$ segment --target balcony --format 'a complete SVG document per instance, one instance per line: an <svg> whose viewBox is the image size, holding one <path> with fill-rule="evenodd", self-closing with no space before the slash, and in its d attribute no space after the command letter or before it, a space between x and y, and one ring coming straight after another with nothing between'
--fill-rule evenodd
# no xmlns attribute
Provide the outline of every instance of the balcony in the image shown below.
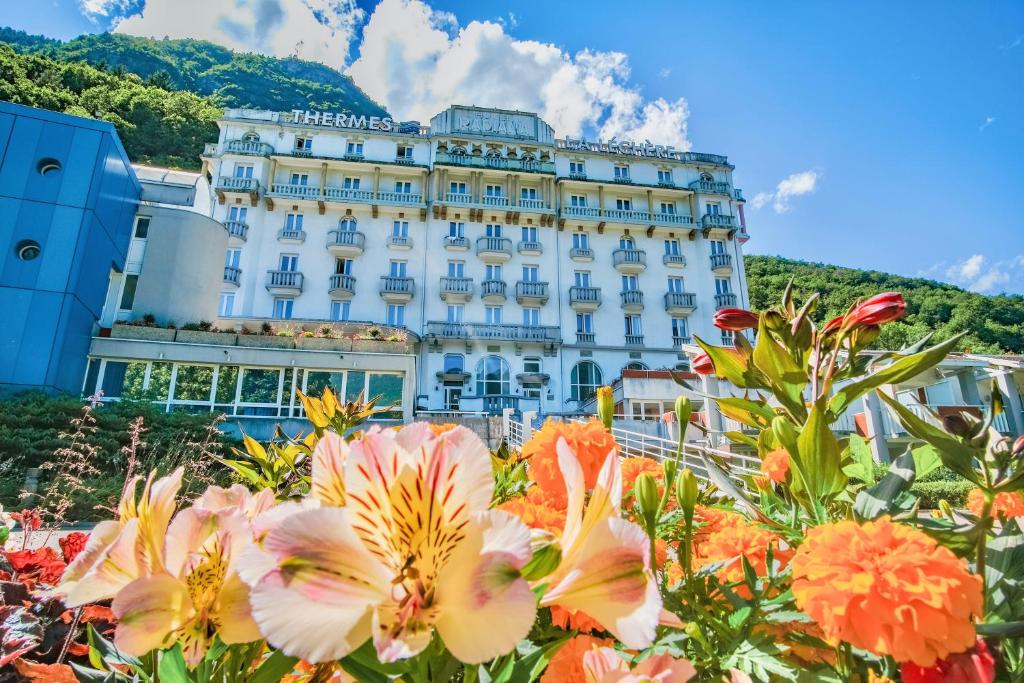
<svg viewBox="0 0 1024 683"><path fill-rule="evenodd" d="M542 305L546 304L549 298L549 288L547 282L536 282L518 281L516 284L516 301L520 304L531 304Z"/></svg>
<svg viewBox="0 0 1024 683"><path fill-rule="evenodd" d="M592 249L584 247L572 247L569 252L569 256L572 260L584 262L589 261L593 261L594 257L594 252Z"/></svg>
<svg viewBox="0 0 1024 683"><path fill-rule="evenodd" d="M413 242L411 238L407 236L397 235L390 235L387 239L387 246L392 249L401 250L411 250L413 246Z"/></svg>
<svg viewBox="0 0 1024 683"><path fill-rule="evenodd" d="M277 197L296 199L315 200L319 199L320 195L318 186L303 184L279 183L275 183L271 185L271 190L270 194Z"/></svg>
<svg viewBox="0 0 1024 683"><path fill-rule="evenodd" d="M591 345L596 343L596 335L591 332L581 332L577 331L576 336L577 344L582 345Z"/></svg>
<svg viewBox="0 0 1024 683"><path fill-rule="evenodd" d="M651 215L653 223L672 225L693 225L693 218L688 214L679 214L671 212L657 212Z"/></svg>
<svg viewBox="0 0 1024 683"><path fill-rule="evenodd" d="M381 276L380 293L381 297L386 301L390 303L408 303L413 298L414 290L414 283L412 277L396 276Z"/></svg>
<svg viewBox="0 0 1024 683"><path fill-rule="evenodd" d="M644 311L643 294L642 290L625 290L620 292L620 298L621 308L628 313L638 313Z"/></svg>
<svg viewBox="0 0 1024 683"><path fill-rule="evenodd" d="M672 336L672 345L675 347L680 347L684 345L692 344L692 337L688 336Z"/></svg>
<svg viewBox="0 0 1024 683"><path fill-rule="evenodd" d="M270 156L275 151L272 145L258 141L232 140L226 142L224 146L224 152L228 153L255 156Z"/></svg>
<svg viewBox="0 0 1024 683"><path fill-rule="evenodd" d="M534 198L521 198L518 203L518 206L523 209L532 210L542 210L546 208L543 200Z"/></svg>
<svg viewBox="0 0 1024 683"><path fill-rule="evenodd" d="M731 274L733 270L732 265L731 255L724 253L710 254L710 265L713 272L718 275L727 275Z"/></svg>
<svg viewBox="0 0 1024 683"><path fill-rule="evenodd" d="M571 180L580 180L584 181L587 180L587 175L585 172L579 173L574 173L570 172L567 177Z"/></svg>
<svg viewBox="0 0 1024 683"><path fill-rule="evenodd" d="M450 277L446 276L440 278L440 298L446 302L465 302L471 299L473 294L473 282L472 278L464 277Z"/></svg>
<svg viewBox="0 0 1024 683"><path fill-rule="evenodd" d="M550 379L550 375L548 373L536 372L523 372L516 375L517 382L521 385L543 385L548 383Z"/></svg>
<svg viewBox="0 0 1024 683"><path fill-rule="evenodd" d="M426 326L426 335L444 339L479 340L510 341L555 344L561 344L560 328L556 326L535 326L508 324L463 323L428 322Z"/></svg>
<svg viewBox="0 0 1024 683"><path fill-rule="evenodd" d="M506 262L511 259L512 253L512 243L510 239L497 237L480 237L476 243L476 254L480 259L493 262Z"/></svg>
<svg viewBox="0 0 1024 683"><path fill-rule="evenodd" d="M481 198L481 204L484 206L498 208L504 208L509 206L509 198L502 196L485 196Z"/></svg>
<svg viewBox="0 0 1024 683"><path fill-rule="evenodd" d="M666 312L670 315L677 316L684 316L688 315L694 311L696 307L696 295L692 293L678 292L667 292L664 296L664 303Z"/></svg>
<svg viewBox="0 0 1024 683"><path fill-rule="evenodd" d="M331 255L336 257L347 258L358 257L364 252L365 246L365 235L361 232L350 230L333 230L328 232L328 238L326 244L326 248Z"/></svg>
<svg viewBox="0 0 1024 683"><path fill-rule="evenodd" d="M719 194L728 196L732 196L732 189L729 183L713 181L698 180L690 183L688 188L694 191L707 194Z"/></svg>
<svg viewBox="0 0 1024 683"><path fill-rule="evenodd" d="M468 251L470 244L469 240L465 237L447 236L444 239L444 247L449 250L454 251Z"/></svg>
<svg viewBox="0 0 1024 683"><path fill-rule="evenodd" d="M423 204L423 199L422 195L418 193L396 192L378 192L377 199L380 203L402 206L417 206Z"/></svg>
<svg viewBox="0 0 1024 683"><path fill-rule="evenodd" d="M632 183L632 179L631 179L630 175L627 174L623 175L617 175L612 178L612 182L622 184L628 184Z"/></svg>
<svg viewBox="0 0 1024 683"><path fill-rule="evenodd" d="M305 240L306 234L304 230L294 230L286 228L283 228L277 232L278 242L289 244L303 244Z"/></svg>
<svg viewBox="0 0 1024 683"><path fill-rule="evenodd" d="M481 285L481 299L486 303L503 303L507 300L506 292L507 286L504 281L496 280L484 280Z"/></svg>
<svg viewBox="0 0 1024 683"><path fill-rule="evenodd" d="M554 173L554 162L503 158L504 157L477 156L465 154L453 154L445 152L438 152L435 157L435 164L477 168L485 168L540 173Z"/></svg>
<svg viewBox="0 0 1024 683"><path fill-rule="evenodd" d="M267 272L266 286L267 290L273 295L295 296L302 292L303 282L303 276L301 272L286 270L271 270Z"/></svg>
<svg viewBox="0 0 1024 683"><path fill-rule="evenodd" d="M326 187L324 191L325 200L337 202L351 202L362 203L371 202L373 195L372 191L355 188L348 188Z"/></svg>
<svg viewBox="0 0 1024 683"><path fill-rule="evenodd" d="M238 286L240 281L240 276L241 272L240 268L231 266L225 266L223 280L224 282Z"/></svg>
<svg viewBox="0 0 1024 683"><path fill-rule="evenodd" d="M537 241L522 240L517 244L517 249L520 254L526 256L541 256L543 249L541 242Z"/></svg>
<svg viewBox="0 0 1024 683"><path fill-rule="evenodd" d="M630 209L608 209L603 212L603 216L607 218L611 221L627 223L648 224L652 222L652 214L645 211L634 210Z"/></svg>
<svg viewBox="0 0 1024 683"><path fill-rule="evenodd" d="M733 293L721 293L715 295L715 300L716 310L719 310L723 308L735 307L737 303L737 296Z"/></svg>
<svg viewBox="0 0 1024 683"><path fill-rule="evenodd" d="M644 335L637 335L625 334L625 346L644 346Z"/></svg>
<svg viewBox="0 0 1024 683"><path fill-rule="evenodd" d="M584 312L595 311L601 306L601 288L585 286L571 286L569 293L569 301L571 308L577 311Z"/></svg>
<svg viewBox="0 0 1024 683"><path fill-rule="evenodd" d="M684 256L680 254L663 254L663 263L666 267L673 268L683 268L686 264L686 260Z"/></svg>
<svg viewBox="0 0 1024 683"><path fill-rule="evenodd" d="M346 299L350 298L354 295L355 279L353 276L346 274L335 274L330 276L329 283L329 293L332 298L339 299Z"/></svg>
<svg viewBox="0 0 1024 683"><path fill-rule="evenodd" d="M577 206L563 206L561 209L561 216L565 218L580 218L596 220L600 218L600 211L597 207Z"/></svg>
<svg viewBox="0 0 1024 683"><path fill-rule="evenodd" d="M646 269L646 255L645 251L636 249L625 249L621 248L613 251L613 265L619 272L632 274L641 273Z"/></svg>
<svg viewBox="0 0 1024 683"><path fill-rule="evenodd" d="M224 227L228 234L229 238L229 243L233 240L236 242L246 242L249 227L247 223L239 221L228 220L223 223Z"/></svg>
<svg viewBox="0 0 1024 683"><path fill-rule="evenodd" d="M705 214L702 218L702 226L705 228L714 228L735 229L737 224L734 216L726 214Z"/></svg>
<svg viewBox="0 0 1024 683"><path fill-rule="evenodd" d="M468 205L472 203L472 195L468 193L449 193L451 192L445 194L445 203L460 205Z"/></svg>
<svg viewBox="0 0 1024 683"><path fill-rule="evenodd" d="M249 178L229 177L223 176L218 179L217 184L215 189L220 192L251 193L255 193L259 192L259 183L257 179L253 178Z"/></svg>
<svg viewBox="0 0 1024 683"><path fill-rule="evenodd" d="M346 152L341 158L346 161L360 162L365 161L365 157L364 153L360 152Z"/></svg>

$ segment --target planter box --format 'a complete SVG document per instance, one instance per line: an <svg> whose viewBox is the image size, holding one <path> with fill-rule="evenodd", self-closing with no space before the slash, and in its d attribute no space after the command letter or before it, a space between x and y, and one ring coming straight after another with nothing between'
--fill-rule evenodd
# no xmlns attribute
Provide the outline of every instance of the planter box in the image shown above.
<svg viewBox="0 0 1024 683"><path fill-rule="evenodd" d="M238 335L237 340L237 345L244 347L269 348L291 349L295 347L295 341L293 337L285 337L273 335Z"/></svg>
<svg viewBox="0 0 1024 683"><path fill-rule="evenodd" d="M351 340L342 338L307 337L299 336L294 338L296 347L300 349L317 350L344 351L351 351Z"/></svg>
<svg viewBox="0 0 1024 683"><path fill-rule="evenodd" d="M150 327L116 324L112 327L110 336L113 338L132 339L154 341L174 341L177 330L157 327Z"/></svg>
<svg viewBox="0 0 1024 683"><path fill-rule="evenodd" d="M389 353L409 353L409 344L406 342L388 341L375 339L353 339L351 351L356 352Z"/></svg>
<svg viewBox="0 0 1024 683"><path fill-rule="evenodd" d="M237 335L233 333L216 332L197 330L184 330L178 329L175 339L177 342L188 343L223 345L236 345Z"/></svg>

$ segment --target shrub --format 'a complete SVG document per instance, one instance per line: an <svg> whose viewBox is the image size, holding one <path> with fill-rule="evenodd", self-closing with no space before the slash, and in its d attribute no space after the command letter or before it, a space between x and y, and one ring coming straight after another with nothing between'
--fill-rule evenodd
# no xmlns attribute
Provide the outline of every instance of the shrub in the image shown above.
<svg viewBox="0 0 1024 683"><path fill-rule="evenodd" d="M963 479L953 481L927 481L916 483L911 489L911 493L919 497L922 509L937 509L940 500L945 500L954 508L965 508L968 494L976 485Z"/></svg>

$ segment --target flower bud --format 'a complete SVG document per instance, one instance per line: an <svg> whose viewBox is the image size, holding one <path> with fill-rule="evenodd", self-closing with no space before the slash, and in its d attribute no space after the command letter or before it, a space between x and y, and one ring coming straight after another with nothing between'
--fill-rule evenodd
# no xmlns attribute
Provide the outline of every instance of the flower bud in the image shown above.
<svg viewBox="0 0 1024 683"><path fill-rule="evenodd" d="M880 326L876 325L867 325L854 330L852 343L855 348L866 348L877 339L880 333Z"/></svg>
<svg viewBox="0 0 1024 683"><path fill-rule="evenodd" d="M719 310L715 313L713 320L713 324L720 329L732 331L743 331L747 329L756 329L759 322L759 316L755 313L744 309L727 307Z"/></svg>
<svg viewBox="0 0 1024 683"><path fill-rule="evenodd" d="M709 375L714 374L715 370L714 364L709 355L705 353L701 353L692 360L691 367L692 371L701 375Z"/></svg>
<svg viewBox="0 0 1024 683"><path fill-rule="evenodd" d="M847 323L851 326L880 325L897 320L906 314L906 304L902 295L898 292L886 292L872 297L856 305L846 316Z"/></svg>
<svg viewBox="0 0 1024 683"><path fill-rule="evenodd" d="M810 321L806 315L796 320L795 320L790 331L794 341L796 348L802 349L810 347L812 343L813 328Z"/></svg>
<svg viewBox="0 0 1024 683"><path fill-rule="evenodd" d="M692 403L688 397L684 395L679 395L675 402L675 418L684 432L692 414Z"/></svg>
<svg viewBox="0 0 1024 683"><path fill-rule="evenodd" d="M692 516L698 496L698 486L696 477L690 468L685 468L680 472L676 482L676 495L678 504L689 520Z"/></svg>
<svg viewBox="0 0 1024 683"><path fill-rule="evenodd" d="M955 515L954 511L952 507L948 501L944 499L940 499L939 504L939 508L944 516L950 519L955 519Z"/></svg>
<svg viewBox="0 0 1024 683"><path fill-rule="evenodd" d="M677 473L678 465L675 459L668 458L663 461L662 466L666 486L671 486L675 479Z"/></svg>
<svg viewBox="0 0 1024 683"><path fill-rule="evenodd" d="M838 331L842 327L845 320L844 316L840 315L833 318L827 322L820 332L821 336L828 336Z"/></svg>
<svg viewBox="0 0 1024 683"><path fill-rule="evenodd" d="M762 315L767 329L773 332L781 332L786 329L788 323L783 315L777 311L771 310L763 313Z"/></svg>
<svg viewBox="0 0 1024 683"><path fill-rule="evenodd" d="M1020 457L1024 456L1024 436L1019 436L1013 443L1011 451L1014 457Z"/></svg>
<svg viewBox="0 0 1024 683"><path fill-rule="evenodd" d="M660 500L658 493L656 480L649 474L645 473L638 476L634 484L634 494L641 517L644 519L648 529L652 529L657 521L657 517Z"/></svg>
<svg viewBox="0 0 1024 683"><path fill-rule="evenodd" d="M969 423L961 413L953 413L942 417L942 423L945 430L953 435L965 438L970 438L972 429Z"/></svg>
<svg viewBox="0 0 1024 683"><path fill-rule="evenodd" d="M596 390L597 406L597 414L599 419L610 433L612 427L614 408L613 389L609 386L601 386Z"/></svg>

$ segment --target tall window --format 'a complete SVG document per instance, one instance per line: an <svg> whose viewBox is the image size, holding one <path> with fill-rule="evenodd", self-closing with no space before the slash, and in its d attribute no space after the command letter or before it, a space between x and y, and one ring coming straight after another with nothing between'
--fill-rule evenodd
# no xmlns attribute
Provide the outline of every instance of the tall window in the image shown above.
<svg viewBox="0 0 1024 683"><path fill-rule="evenodd" d="M671 329L673 338L678 339L683 339L689 336L688 335L686 320L681 318L673 318L671 321Z"/></svg>
<svg viewBox="0 0 1024 683"><path fill-rule="evenodd" d="M407 261L391 260L389 264L389 275L392 277L407 277Z"/></svg>
<svg viewBox="0 0 1024 683"><path fill-rule="evenodd" d="M120 310L127 311L132 310L139 276L136 274L128 274L124 276L124 282L119 306Z"/></svg>
<svg viewBox="0 0 1024 683"><path fill-rule="evenodd" d="M273 301L273 318L277 319L286 320L292 318L293 306L294 300L290 298L275 298Z"/></svg>
<svg viewBox="0 0 1024 683"><path fill-rule="evenodd" d="M454 238L464 238L465 234L465 223L461 222L449 222L449 231L448 236Z"/></svg>
<svg viewBox="0 0 1024 683"><path fill-rule="evenodd" d="M495 305L485 305L485 322L488 324L496 324L494 325L502 324L502 307Z"/></svg>
<svg viewBox="0 0 1024 683"><path fill-rule="evenodd" d="M237 248L226 249L225 260L225 267L239 268L241 250Z"/></svg>
<svg viewBox="0 0 1024 683"><path fill-rule="evenodd" d="M449 193L454 194L467 194L467 184L464 182L450 182L450 186Z"/></svg>
<svg viewBox="0 0 1024 683"><path fill-rule="evenodd" d="M634 291L639 289L638 282L638 276L634 274L625 274L621 276L622 291Z"/></svg>
<svg viewBox="0 0 1024 683"><path fill-rule="evenodd" d="M570 206L575 207L587 207L587 199L586 195L577 195L573 194L575 195L570 195Z"/></svg>
<svg viewBox="0 0 1024 683"><path fill-rule="evenodd" d="M635 242L633 238L629 235L625 235L619 238L619 248L626 250L631 250L635 249Z"/></svg>
<svg viewBox="0 0 1024 683"><path fill-rule="evenodd" d="M591 273L588 271L574 271L574 284L578 287L591 287Z"/></svg>
<svg viewBox="0 0 1024 683"><path fill-rule="evenodd" d="M534 283L539 281L539 267L535 265L524 265L522 268L522 280L525 282Z"/></svg>
<svg viewBox="0 0 1024 683"><path fill-rule="evenodd" d="M672 171L663 169L657 171L658 182L661 184L673 184L673 178Z"/></svg>
<svg viewBox="0 0 1024 683"><path fill-rule="evenodd" d="M461 261L456 261L450 260L448 263L448 277L457 278L461 278L465 276L465 262Z"/></svg>
<svg viewBox="0 0 1024 683"><path fill-rule="evenodd" d="M707 213L713 215L719 215L721 211L721 204L716 202L708 202L706 206Z"/></svg>
<svg viewBox="0 0 1024 683"><path fill-rule="evenodd" d="M572 242L573 248L580 249L589 249L589 234L577 232L572 234Z"/></svg>
<svg viewBox="0 0 1024 683"><path fill-rule="evenodd" d="M726 253L725 245L724 241L720 240L710 240L710 248L711 254L722 254Z"/></svg>
<svg viewBox="0 0 1024 683"><path fill-rule="evenodd" d="M502 280L502 264L485 264L485 280Z"/></svg>
<svg viewBox="0 0 1024 683"><path fill-rule="evenodd" d="M498 238L502 237L502 226L499 224L485 224L485 236L491 238Z"/></svg>
<svg viewBox="0 0 1024 683"><path fill-rule="evenodd" d="M625 165L616 165L613 172L614 174L614 178L620 180L628 180L630 176L629 175L629 167Z"/></svg>
<svg viewBox="0 0 1024 683"><path fill-rule="evenodd" d="M356 219L350 217L348 218L344 218L339 221L339 230L344 231L356 231L357 227L357 223Z"/></svg>
<svg viewBox="0 0 1024 683"><path fill-rule="evenodd" d="M218 315L222 317L227 317L233 315L233 310L235 298L235 294L232 292L222 292L220 295L220 299L218 309Z"/></svg>
<svg viewBox="0 0 1024 683"><path fill-rule="evenodd" d="M536 327L540 325L540 309L533 307L523 307L523 325L529 327Z"/></svg>
<svg viewBox="0 0 1024 683"><path fill-rule="evenodd" d="M583 161L570 161L569 166L569 171L570 175L585 175L585 165Z"/></svg>
<svg viewBox="0 0 1024 683"><path fill-rule="evenodd" d="M303 229L304 215L300 213L286 213L285 230L289 232L301 232Z"/></svg>
<svg viewBox="0 0 1024 683"><path fill-rule="evenodd" d="M400 220L393 221L392 236L393 238L407 239L409 235L409 222Z"/></svg>
<svg viewBox="0 0 1024 683"><path fill-rule="evenodd" d="M579 334L593 334L593 317L591 313L578 313L576 316L576 332Z"/></svg>
<svg viewBox="0 0 1024 683"><path fill-rule="evenodd" d="M405 310L406 308L404 304L389 304L387 307L387 324L394 326L404 326L405 322Z"/></svg>
<svg viewBox="0 0 1024 683"><path fill-rule="evenodd" d="M284 271L294 272L298 270L297 265L298 255L292 254L281 254L279 261L279 270Z"/></svg>
<svg viewBox="0 0 1024 683"><path fill-rule="evenodd" d="M501 185L495 185L489 184L485 186L485 196L490 197L502 197L503 189Z"/></svg>
<svg viewBox="0 0 1024 683"><path fill-rule="evenodd" d="M535 226L525 226L521 228L522 234L522 241L527 242L538 242L538 228Z"/></svg>
<svg viewBox="0 0 1024 683"><path fill-rule="evenodd" d="M715 278L715 282L716 294L727 294L731 292L731 284L729 278Z"/></svg>
<svg viewBox="0 0 1024 683"><path fill-rule="evenodd" d="M530 187L521 188L521 199L530 200L538 200L538 193L536 188Z"/></svg>
<svg viewBox="0 0 1024 683"><path fill-rule="evenodd" d="M395 181L395 193L402 194L411 194L412 190L412 183L409 181Z"/></svg>
<svg viewBox="0 0 1024 683"><path fill-rule="evenodd" d="M616 198L616 209L626 211L632 210L632 204L631 199L627 198Z"/></svg>
<svg viewBox="0 0 1024 683"><path fill-rule="evenodd" d="M346 154L351 155L363 155L363 142L348 142L346 148Z"/></svg>
<svg viewBox="0 0 1024 683"><path fill-rule="evenodd" d="M335 274L340 275L351 275L353 262L351 259L343 258L336 258L335 263Z"/></svg>
<svg viewBox="0 0 1024 683"><path fill-rule="evenodd" d="M578 401L585 401L595 395L598 387L602 385L602 374L600 369L593 361L579 361L570 372L570 399Z"/></svg>
<svg viewBox="0 0 1024 683"><path fill-rule="evenodd" d="M668 215L675 215L676 211L676 207L675 203L671 202L660 202L660 213Z"/></svg>
<svg viewBox="0 0 1024 683"><path fill-rule="evenodd" d="M345 177L343 180L343 189L359 189L361 182L361 178L357 177Z"/></svg>
<svg viewBox="0 0 1024 683"><path fill-rule="evenodd" d="M503 358L493 355L488 355L479 360L476 367L476 381L477 395L483 396L510 395L510 372L508 364Z"/></svg>
<svg viewBox="0 0 1024 683"><path fill-rule="evenodd" d="M234 168L234 178L253 178L254 167L252 164L236 164Z"/></svg>
<svg viewBox="0 0 1024 683"><path fill-rule="evenodd" d="M291 185L306 186L308 185L308 179L309 177L307 173L298 173L294 172L290 174L290 181L289 181Z"/></svg>
<svg viewBox="0 0 1024 683"><path fill-rule="evenodd" d="M452 323L462 323L464 320L464 312L465 308L463 304L449 304L447 307L447 322Z"/></svg>
<svg viewBox="0 0 1024 683"><path fill-rule="evenodd" d="M637 314L629 314L624 316L624 331L626 336L639 336L643 334L642 329L641 316Z"/></svg>
<svg viewBox="0 0 1024 683"><path fill-rule="evenodd" d="M247 211L248 207L234 205L229 207L227 219L230 221L243 222L247 221Z"/></svg>
<svg viewBox="0 0 1024 683"><path fill-rule="evenodd" d="M330 319L333 321L348 321L350 314L350 301L332 301L330 309Z"/></svg>
<svg viewBox="0 0 1024 683"><path fill-rule="evenodd" d="M673 293L680 293L684 291L683 277L672 276L668 278L667 286L668 284L668 292Z"/></svg>
<svg viewBox="0 0 1024 683"><path fill-rule="evenodd" d="M665 239L664 244L665 254L671 256L676 256L680 255L680 243L678 239Z"/></svg>
<svg viewBox="0 0 1024 683"><path fill-rule="evenodd" d="M140 216L136 218L136 221L133 236L139 239L144 239L148 237L148 231L150 223L150 217Z"/></svg>

